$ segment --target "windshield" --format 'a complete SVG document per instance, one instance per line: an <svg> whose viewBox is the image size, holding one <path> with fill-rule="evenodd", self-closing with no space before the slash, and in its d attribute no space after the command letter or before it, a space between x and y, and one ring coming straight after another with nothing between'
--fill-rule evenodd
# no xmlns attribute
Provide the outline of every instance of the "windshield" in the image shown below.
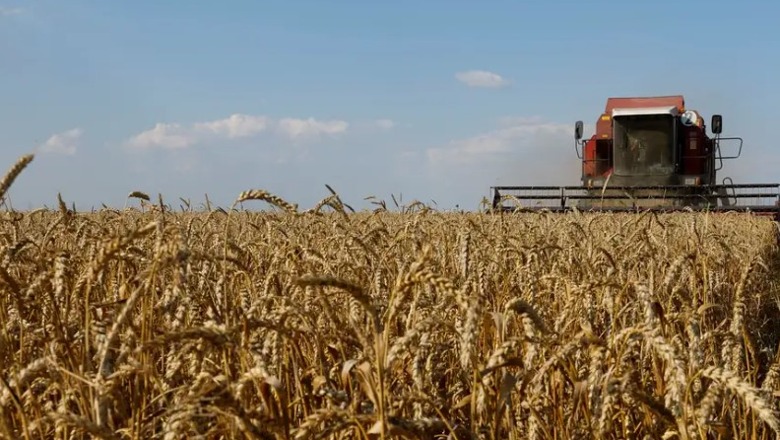
<svg viewBox="0 0 780 440"><path fill-rule="evenodd" d="M673 134L674 120L671 115L637 115L635 116L622 116L614 118L614 161L615 173L619 175L666 175L674 173Z"/></svg>

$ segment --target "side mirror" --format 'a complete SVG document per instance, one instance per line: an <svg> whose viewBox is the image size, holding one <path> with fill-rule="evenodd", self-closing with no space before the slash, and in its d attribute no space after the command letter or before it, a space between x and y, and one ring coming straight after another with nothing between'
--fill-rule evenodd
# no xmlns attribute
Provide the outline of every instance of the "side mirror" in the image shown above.
<svg viewBox="0 0 780 440"><path fill-rule="evenodd" d="M579 141L583 136L583 121L579 120L581 121L576 121L575 126L575 140Z"/></svg>
<svg viewBox="0 0 780 440"><path fill-rule="evenodd" d="M712 115L711 126L712 133L716 134L720 134L722 131L722 116L718 114Z"/></svg>

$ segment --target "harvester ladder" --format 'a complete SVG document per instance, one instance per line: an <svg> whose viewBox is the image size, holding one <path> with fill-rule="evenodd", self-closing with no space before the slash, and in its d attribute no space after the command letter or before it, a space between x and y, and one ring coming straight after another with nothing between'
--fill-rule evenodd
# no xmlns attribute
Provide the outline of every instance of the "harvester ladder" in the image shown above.
<svg viewBox="0 0 780 440"><path fill-rule="evenodd" d="M736 197L736 191L733 185L733 181L731 177L726 177L722 180L723 185L728 185L733 186L730 188L732 193L730 198L729 195L729 188L725 187L719 189L718 194L723 205L724 206L729 206L736 205L737 201Z"/></svg>

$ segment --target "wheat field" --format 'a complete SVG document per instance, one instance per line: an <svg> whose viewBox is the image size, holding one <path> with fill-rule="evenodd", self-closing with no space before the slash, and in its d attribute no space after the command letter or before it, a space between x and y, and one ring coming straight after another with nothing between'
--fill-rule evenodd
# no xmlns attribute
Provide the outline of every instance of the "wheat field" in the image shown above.
<svg viewBox="0 0 780 440"><path fill-rule="evenodd" d="M780 380L776 226L771 221L743 214L489 214L437 212L424 206L353 213L335 193L307 211L258 189L241 194L231 209L176 209L139 192L130 195L143 206L83 213L70 211L61 198L58 210L6 211L0 217L0 363L0 436L10 439L110 438L115 439L360 439L364 438L471 439L771 439L780 434ZM29 155L12 168L0 185L0 198L31 159Z"/></svg>

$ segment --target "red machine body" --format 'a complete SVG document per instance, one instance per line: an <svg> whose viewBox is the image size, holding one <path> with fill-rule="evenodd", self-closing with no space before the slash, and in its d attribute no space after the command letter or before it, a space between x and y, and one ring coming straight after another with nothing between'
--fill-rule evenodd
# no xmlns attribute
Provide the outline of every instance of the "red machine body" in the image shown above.
<svg viewBox="0 0 780 440"><path fill-rule="evenodd" d="M613 110L631 110L671 108L676 110L669 115L675 118L675 173L677 182L670 182L666 184L693 184L706 185L715 183L715 155L713 139L707 136L703 118L697 111L686 109L684 96L678 95L671 96L645 97L616 97L608 98L605 109L596 122L596 130L592 137L584 142L582 156L583 183L587 186L603 183L604 179L614 172L614 147ZM630 182L638 185L644 184L643 179L636 177Z"/></svg>
<svg viewBox="0 0 780 440"><path fill-rule="evenodd" d="M575 149L582 164L581 186L493 186L493 209L567 211L574 208L583 210L614 211L649 209L658 211L703 210L722 212L729 211L746 211L771 215L780 220L780 183L734 184L728 177L718 184L716 174L725 159L735 159L741 154L742 139L738 137L721 138L722 116L717 114L711 117L710 136L701 114L697 110L688 109L683 95L644 97L608 97L604 110L596 121L595 132L590 138L583 139L583 122L578 120L575 125ZM738 152L731 156L723 156L720 144L726 140L738 142ZM506 200L511 200L514 206L503 205Z"/></svg>

